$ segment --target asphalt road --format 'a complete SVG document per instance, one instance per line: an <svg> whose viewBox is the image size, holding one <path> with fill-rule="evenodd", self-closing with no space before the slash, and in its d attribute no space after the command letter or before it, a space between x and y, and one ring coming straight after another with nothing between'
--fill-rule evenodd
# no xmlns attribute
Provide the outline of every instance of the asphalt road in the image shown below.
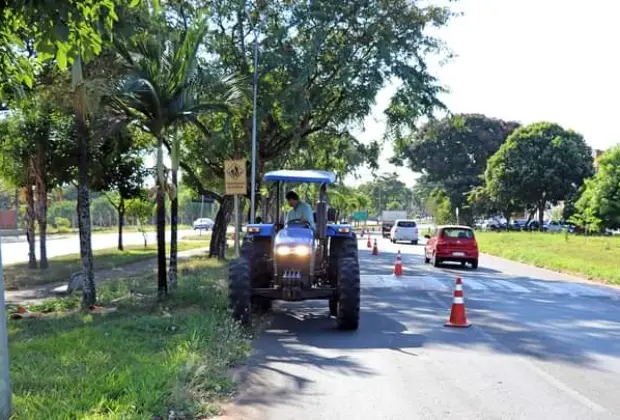
<svg viewBox="0 0 620 420"><path fill-rule="evenodd" d="M360 330L352 333L336 332L333 320L328 318L326 303L320 301L278 305L255 346L255 352L247 368L242 371L243 385L232 406L226 407L224 419L337 420L343 419L376 420L433 419L616 419L620 418L620 322L620 302L618 289L581 282L577 279L491 257L483 257L478 271L462 269L458 266L437 269L423 263L421 246L395 245L379 239L380 256L372 256L361 240L362 304ZM463 277L468 319L474 326L468 329L450 329L443 326L449 314L454 278ZM400 278L390 276L397 248L403 253L405 276Z"/></svg>
<svg viewBox="0 0 620 420"><path fill-rule="evenodd" d="M79 239L77 234L71 235L63 235L62 237L51 235L48 239L47 250L48 258L71 254L76 254L80 252ZM12 264L28 261L28 245L25 239L15 242L2 242L1 248L3 264ZM92 244L93 250L103 249L116 247L118 243L118 235L115 233L95 233L92 237ZM142 234L138 232L124 232L123 237L124 245L142 245L144 240ZM147 242L150 244L156 243L156 232L147 232ZM179 232L179 237L189 234L193 234L193 230L183 230ZM39 243L37 238L37 259L39 256ZM166 235L168 241L170 237L169 230Z"/></svg>

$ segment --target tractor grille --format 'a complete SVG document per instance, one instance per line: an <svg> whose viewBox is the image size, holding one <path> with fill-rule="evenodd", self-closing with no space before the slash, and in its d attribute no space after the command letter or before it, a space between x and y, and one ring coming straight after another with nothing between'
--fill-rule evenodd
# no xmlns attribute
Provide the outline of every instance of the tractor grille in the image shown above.
<svg viewBox="0 0 620 420"><path fill-rule="evenodd" d="M285 269L282 273L282 279L287 280L300 280L302 276L302 274L299 270Z"/></svg>

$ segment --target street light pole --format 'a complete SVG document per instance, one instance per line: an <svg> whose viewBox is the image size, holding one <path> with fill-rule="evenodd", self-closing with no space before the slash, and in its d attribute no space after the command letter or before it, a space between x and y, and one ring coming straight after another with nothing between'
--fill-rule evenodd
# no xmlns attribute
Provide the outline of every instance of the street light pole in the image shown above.
<svg viewBox="0 0 620 420"><path fill-rule="evenodd" d="M252 135L252 146L251 179L251 202L250 223L255 223L256 184L256 172L257 144L256 140L257 132L257 98L258 76L258 55L259 51L257 26L252 24L250 16L246 7L245 11L250 25L252 25L254 34L254 65L253 88Z"/></svg>
<svg viewBox="0 0 620 420"><path fill-rule="evenodd" d="M0 236L0 420L9 419L11 412L11 396L12 394L9 368L8 337L4 290L4 286L1 251L1 234Z"/></svg>

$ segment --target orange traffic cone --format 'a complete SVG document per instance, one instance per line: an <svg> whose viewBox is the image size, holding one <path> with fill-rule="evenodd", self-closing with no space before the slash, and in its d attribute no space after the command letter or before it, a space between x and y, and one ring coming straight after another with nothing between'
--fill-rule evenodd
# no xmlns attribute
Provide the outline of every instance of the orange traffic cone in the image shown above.
<svg viewBox="0 0 620 420"><path fill-rule="evenodd" d="M451 312L449 320L444 326L449 327L466 328L472 326L467 320L465 310L464 298L462 286L462 281L460 277L456 279L453 302L451 309Z"/></svg>
<svg viewBox="0 0 620 420"><path fill-rule="evenodd" d="M398 250L394 270L394 275L398 277L402 276L403 275L403 271L401 255L400 250Z"/></svg>
<svg viewBox="0 0 620 420"><path fill-rule="evenodd" d="M379 255L378 247L377 245L377 241L375 238L374 243L374 245L372 251L372 255Z"/></svg>
<svg viewBox="0 0 620 420"><path fill-rule="evenodd" d="M368 235L367 246L367 248L372 248L372 245L370 235Z"/></svg>

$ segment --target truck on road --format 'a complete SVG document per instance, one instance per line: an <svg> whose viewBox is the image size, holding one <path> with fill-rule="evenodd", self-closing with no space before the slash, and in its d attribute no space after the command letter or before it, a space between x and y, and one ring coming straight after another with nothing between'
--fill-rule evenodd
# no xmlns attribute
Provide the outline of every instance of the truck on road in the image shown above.
<svg viewBox="0 0 620 420"><path fill-rule="evenodd" d="M384 210L381 215L381 219L382 233L383 238L389 238L391 229L393 226L395 221L401 219L407 219L407 211L396 211Z"/></svg>

